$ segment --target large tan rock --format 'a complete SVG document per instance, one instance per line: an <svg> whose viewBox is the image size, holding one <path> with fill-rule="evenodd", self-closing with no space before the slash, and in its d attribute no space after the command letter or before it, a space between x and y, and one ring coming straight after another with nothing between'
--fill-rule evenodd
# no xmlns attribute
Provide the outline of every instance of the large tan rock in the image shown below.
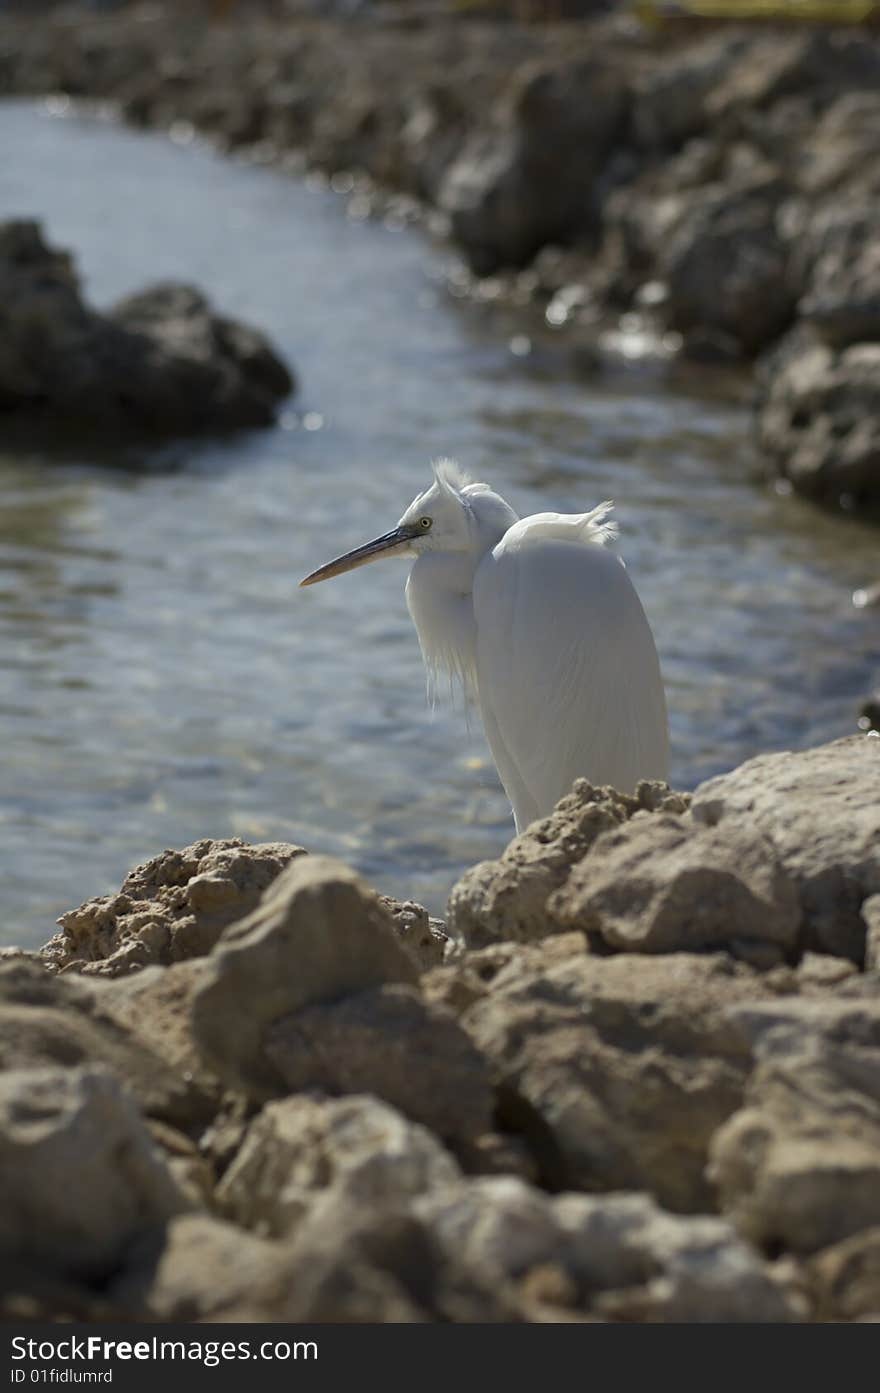
<svg viewBox="0 0 880 1393"><path fill-rule="evenodd" d="M424 1001L414 988L391 983L332 1003L314 1005L279 1020L267 1031L265 1052L291 1092L317 1089L333 1094L370 1093L387 1101L446 1140L474 1140L490 1129L494 1099L488 1062L449 1011Z"/></svg>
<svg viewBox="0 0 880 1393"><path fill-rule="evenodd" d="M261 1100L288 1090L286 1079L264 1050L268 1026L304 1007L336 1001L388 982L414 983L418 974L413 958L397 940L389 913L352 870L329 857L301 857L277 878L255 911L226 931L192 1000L192 1023L195 1039L209 1066L227 1083Z"/></svg>
<svg viewBox="0 0 880 1393"><path fill-rule="evenodd" d="M287 843L246 844L237 838L218 840L204 839L181 850L167 850L128 873L118 893L93 899L61 916L62 930L41 951L42 960L52 969L116 978L140 974L150 965L167 965L208 955L227 926L247 916L282 870L296 858L306 854L303 848ZM401 902L385 895L379 897L391 918L396 934L421 970L441 963L448 941L444 925L413 900Z"/></svg>
<svg viewBox="0 0 880 1393"><path fill-rule="evenodd" d="M566 1237L550 1196L511 1175L463 1180L438 1188L416 1200L413 1207L449 1251L459 1253L469 1264L493 1273L498 1281L519 1279L532 1269L552 1263L567 1266L569 1259Z"/></svg>
<svg viewBox="0 0 880 1393"><path fill-rule="evenodd" d="M265 1235L280 1236L292 1233L320 1192L335 1186L367 1208L383 1207L455 1181L461 1172L452 1157L426 1129L406 1120L398 1111L374 1098L359 1095L331 1101L303 1095L268 1103L250 1125L244 1143L217 1189L217 1202L225 1216Z"/></svg>
<svg viewBox="0 0 880 1393"><path fill-rule="evenodd" d="M568 1234L573 1267L588 1292L598 1290L594 1309L605 1318L630 1321L673 1322L777 1323L801 1319L807 1308L786 1292L757 1252L740 1238L731 1224L713 1216L682 1216L665 1213L646 1194L601 1196L563 1195L554 1202L557 1213Z"/></svg>
<svg viewBox="0 0 880 1393"><path fill-rule="evenodd" d="M585 857L602 833L620 826L639 811L658 809L681 813L686 807L687 797L673 793L663 784L643 782L634 797L608 788L595 788L583 779L576 781L571 793L562 799L549 817L538 821L511 842L499 860L483 862L468 870L451 892L448 909L449 927L473 949L504 940L527 942L539 939L559 928L547 917L548 896L566 882L572 867Z"/></svg>
<svg viewBox="0 0 880 1393"><path fill-rule="evenodd" d="M743 36L724 30L668 54L665 62L649 68L636 84L631 112L634 136L639 145L652 151L676 149L686 140L700 133L707 125L706 103L745 48L747 41Z"/></svg>
<svg viewBox="0 0 880 1393"><path fill-rule="evenodd" d="M494 1273L498 1283L522 1281L526 1292L535 1285L529 1278L548 1269L563 1273L566 1304L610 1318L667 1321L769 1322L794 1320L800 1314L773 1279L767 1266L726 1221L707 1216L685 1217L664 1213L648 1195L623 1193L604 1196L565 1194L553 1198L511 1177L463 1181L415 1200L413 1208L446 1248L476 1269Z"/></svg>
<svg viewBox="0 0 880 1393"><path fill-rule="evenodd" d="M419 1323L429 1321L483 1323L522 1319L522 1313L514 1294L490 1271L486 1271L443 1245L406 1202L379 1207L367 1206L337 1188L330 1188L314 1205L297 1231L291 1247L292 1272L286 1318L297 1322L372 1323Z"/></svg>
<svg viewBox="0 0 880 1393"><path fill-rule="evenodd" d="M99 1067L67 1069L22 1069L0 1075L0 1190L4 1199L0 1214L0 1254L11 1261L52 1272L94 1278L110 1273L129 1243L190 1206L152 1142L134 1103L112 1074Z"/></svg>
<svg viewBox="0 0 880 1393"><path fill-rule="evenodd" d="M450 943L444 922L429 915L425 907L414 901L398 901L388 896L380 895L380 901L390 913L396 935L413 957L420 970L426 970L442 963Z"/></svg>
<svg viewBox="0 0 880 1393"><path fill-rule="evenodd" d="M875 90L880 70L880 58L868 34L855 30L813 29L805 26L801 29L750 33L748 43L736 50L736 62L731 63L723 81L716 86L707 101L707 113L711 121L730 121L736 114L764 112L782 99L805 95L827 97L841 90Z"/></svg>
<svg viewBox="0 0 880 1393"><path fill-rule="evenodd" d="M131 1093L143 1113L179 1125L205 1117L210 1107L193 1077L178 1068L157 1044L110 1010L105 988L113 989L109 983L51 974L41 961L21 957L0 965L0 1069L74 1067L93 1064L108 1068Z"/></svg>
<svg viewBox="0 0 880 1393"><path fill-rule="evenodd" d="M716 828L721 836L761 835L769 839L781 864L796 888L803 918L802 946L863 962L866 927L860 911L864 901L880 891L880 739L856 735L804 752L762 755L700 786L693 795L692 816L697 823Z"/></svg>
<svg viewBox="0 0 880 1393"><path fill-rule="evenodd" d="M809 1282L816 1305L816 1319L831 1321L867 1319L875 1321L880 1313L880 1226L863 1231L816 1254L808 1266Z"/></svg>
<svg viewBox="0 0 880 1393"><path fill-rule="evenodd" d="M810 751L761 756L699 787L691 800L655 784L642 784L634 799L578 781L549 818L536 823L512 842L500 859L473 867L452 890L449 906L450 925L472 949L503 940L527 942L573 928L584 929L599 947L654 952L721 947L764 967L807 950L835 954L862 965L866 951L866 925L861 910L880 885L880 740L856 735Z"/></svg>
<svg viewBox="0 0 880 1393"><path fill-rule="evenodd" d="M191 1002L207 972L207 959L200 958L164 967L153 966L134 973L110 979L89 979L102 1013L124 1028L134 1040L145 1059L159 1058L171 1071L179 1086L186 1086L192 1114L200 1116L216 1111L222 1090L219 1080L206 1065L197 1047L191 1029ZM66 985L73 980L71 973L61 979Z"/></svg>
<svg viewBox="0 0 880 1393"><path fill-rule="evenodd" d="M751 1037L758 1063L747 1084L743 1105L711 1140L709 1177L717 1189L721 1207L748 1239L767 1248L807 1255L880 1223L880 1002L875 981L843 985L833 1000L788 1001L731 1010L731 1021Z"/></svg>
<svg viewBox="0 0 880 1393"><path fill-rule="evenodd" d="M729 947L737 956L755 957L764 966L779 960L794 947L801 918L796 893L768 837L724 834L671 815L635 818L620 828L603 835L590 855L576 865L565 883L548 901L549 916L561 926L599 935L608 948L649 953Z"/></svg>
<svg viewBox="0 0 880 1393"><path fill-rule="evenodd" d="M210 1321L246 1322L287 1319L291 1261L284 1249L209 1215L198 1213L179 1215L163 1231L138 1244L129 1256L124 1273L112 1284L111 1296L128 1318L175 1322Z"/></svg>
<svg viewBox="0 0 880 1393"><path fill-rule="evenodd" d="M748 1037L725 1016L731 1002L750 1000L770 990L758 973L723 956L621 954L602 958L576 951L554 955L552 938L545 946L486 950L490 979L483 994L462 1009L461 1022L496 1068L502 1122L529 1137L544 1182L555 1188L649 1190L667 1207L688 1212L711 1207L712 1193L704 1175L708 1144L717 1128L739 1107L751 1063ZM479 977L483 954L473 954L464 970ZM564 942L572 948L584 939L570 934Z"/></svg>

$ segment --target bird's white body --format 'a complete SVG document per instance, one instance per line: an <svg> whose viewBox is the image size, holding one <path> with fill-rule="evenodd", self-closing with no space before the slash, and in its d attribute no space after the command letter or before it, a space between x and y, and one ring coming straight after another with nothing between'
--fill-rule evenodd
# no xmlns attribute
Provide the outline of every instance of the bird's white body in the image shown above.
<svg viewBox="0 0 880 1393"><path fill-rule="evenodd" d="M619 558L594 540L570 540L562 527L535 526L534 518L516 524L480 564L475 577L474 609L477 632L477 684L487 738L513 809L518 830L549 811L570 788L575 776L630 792L642 778L668 778L668 742L665 698L655 646L640 600ZM516 637L524 632L532 636L527 647ZM557 598L549 607L546 598L549 589Z"/></svg>
<svg viewBox="0 0 880 1393"><path fill-rule="evenodd" d="M583 515L540 514L520 520L506 502L484 484L470 483L453 464L436 465L434 485L414 500L393 533L321 569L309 581L361 564L380 549L415 556L405 592L430 678L446 672L477 700L489 746L513 809L517 830L548 814L578 776L630 792L642 778L666 779L668 772L668 729L664 690L654 639L639 599L620 558L604 545L616 535L608 503Z"/></svg>

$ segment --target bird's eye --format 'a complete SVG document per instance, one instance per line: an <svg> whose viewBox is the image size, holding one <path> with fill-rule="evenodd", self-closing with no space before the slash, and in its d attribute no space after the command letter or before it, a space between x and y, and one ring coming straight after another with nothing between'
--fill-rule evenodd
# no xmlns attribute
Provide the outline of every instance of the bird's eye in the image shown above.
<svg viewBox="0 0 880 1393"><path fill-rule="evenodd" d="M419 527L425 531L429 530L432 525L432 519L429 517L423 517L419 519Z"/></svg>

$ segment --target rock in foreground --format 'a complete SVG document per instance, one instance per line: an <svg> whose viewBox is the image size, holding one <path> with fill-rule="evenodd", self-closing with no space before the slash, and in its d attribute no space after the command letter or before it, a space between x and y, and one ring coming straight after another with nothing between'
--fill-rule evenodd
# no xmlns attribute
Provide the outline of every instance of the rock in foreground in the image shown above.
<svg viewBox="0 0 880 1393"><path fill-rule="evenodd" d="M0 1078L0 1180L5 1198L0 1226L0 1254L9 1261L46 1268L58 1275L105 1276L119 1263L127 1244L139 1235L161 1228L170 1217L189 1206L153 1143L134 1102L112 1075L96 1068L30 1069L7 1071Z"/></svg>
<svg viewBox="0 0 880 1393"><path fill-rule="evenodd" d="M875 973L863 983L850 985L833 1000L789 1001L732 1013L750 1033L757 1062L749 1080L742 1107L712 1138L709 1176L717 1189L722 1206L746 1236L763 1247L810 1254L880 1223L880 986Z"/></svg>
<svg viewBox="0 0 880 1393"><path fill-rule="evenodd" d="M204 1056L231 1086L261 1100L285 1091L285 1065L267 1047L267 1028L303 1009L349 997L388 982L412 983L418 975L411 956L397 940L389 912L355 874L329 857L307 857L294 863L275 881L253 914L227 930L211 958L207 976L194 997L192 1009L194 1035Z"/></svg>
<svg viewBox="0 0 880 1393"><path fill-rule="evenodd" d="M240 1151L219 1185L216 1197L223 1212L239 1223L275 1237L292 1232L306 1215L314 1199L329 1186L337 1187L365 1206L381 1206L400 1202L456 1181L461 1174L454 1159L425 1128L409 1123L394 1109L369 1096L354 1094L338 1099L322 1099L304 1093L267 1104L252 1123Z"/></svg>
<svg viewBox="0 0 880 1393"><path fill-rule="evenodd" d="M500 859L471 868L450 894L450 927L474 947L504 939L534 939L574 929L587 933L596 949L669 952L719 948L765 968L812 950L865 963L868 923L862 909L880 887L880 740L854 735L810 751L760 756L700 786L689 800L658 785L641 784L635 799L579 781L549 817L535 823L511 843Z"/></svg>
<svg viewBox="0 0 880 1393"><path fill-rule="evenodd" d="M865 961L867 920L864 911L869 898L880 891L880 739L857 734L815 749L792 754L764 754L700 786L693 795L692 814L696 823L718 828L723 836L768 836L782 867L795 886L801 912L801 948L847 958L860 965Z"/></svg>
<svg viewBox="0 0 880 1393"><path fill-rule="evenodd" d="M279 403L293 390L293 377L261 332L217 314L200 291L185 285L161 284L124 300L104 315L84 303L70 255L47 246L38 223L14 220L0 225L0 418L49 432L60 429L129 440L148 440L203 433L216 433L271 424Z"/></svg>
<svg viewBox="0 0 880 1393"><path fill-rule="evenodd" d="M467 873L452 900L471 941L440 963L420 908L385 901L340 862L282 847L206 842L158 857L129 876L130 902L80 910L79 957L52 950L0 966L0 1177L15 1202L0 1229L4 1315L112 1319L445 1322L855 1320L877 1315L880 1217L880 981L877 970L878 740L863 736L799 754L763 756L685 796L647 784L632 799L580 782L552 813L513 842L501 859ZM140 945L154 916L164 948L144 966L123 945Z"/></svg>

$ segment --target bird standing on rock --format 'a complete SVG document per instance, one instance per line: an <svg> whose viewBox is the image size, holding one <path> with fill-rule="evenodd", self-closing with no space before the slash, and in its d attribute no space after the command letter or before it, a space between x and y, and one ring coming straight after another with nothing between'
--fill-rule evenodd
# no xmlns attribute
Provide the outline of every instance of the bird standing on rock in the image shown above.
<svg viewBox="0 0 880 1393"><path fill-rule="evenodd" d="M668 778L668 728L664 689L653 636L637 594L620 558L604 545L618 535L608 502L584 514L542 513L520 520L508 503L484 483L472 482L451 460L435 463L433 484L413 500L394 529L320 567L301 582L304 587L337 576L381 557L398 556L413 559L405 594L431 684L444 672L476 700L499 776L512 805L517 832L549 812L577 778L631 792L639 780Z"/></svg>

